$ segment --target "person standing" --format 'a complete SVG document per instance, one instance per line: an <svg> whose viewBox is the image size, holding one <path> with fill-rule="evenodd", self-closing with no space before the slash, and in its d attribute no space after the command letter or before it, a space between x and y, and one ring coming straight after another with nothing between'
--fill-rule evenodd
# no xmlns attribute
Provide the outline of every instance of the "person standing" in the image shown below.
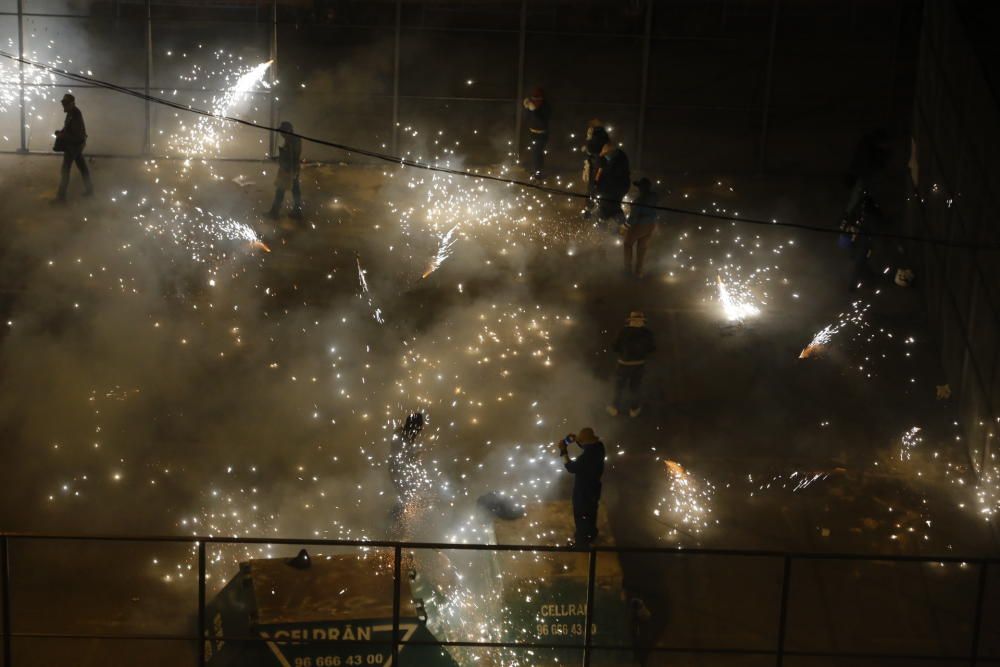
<svg viewBox="0 0 1000 667"><path fill-rule="evenodd" d="M619 333L612 347L618 356L613 403L605 407L610 416L617 416L619 412L628 409L630 417L636 417L641 413L640 390L647 358L655 351L655 340L653 334L646 326L645 314L640 311L632 311L626 321L626 325Z"/></svg>
<svg viewBox="0 0 1000 667"><path fill-rule="evenodd" d="M528 132L528 147L529 167L534 178L541 178L544 167L545 150L549 137L549 125L551 113L551 108L544 96L543 88L536 87L530 97L524 99L523 104Z"/></svg>
<svg viewBox="0 0 1000 667"><path fill-rule="evenodd" d="M622 200L630 188L630 170L628 158L624 151L615 144L609 140L602 148L600 154L600 164L595 179L595 192L598 198L598 217L603 223L610 220L617 221L620 225L626 221L622 206Z"/></svg>
<svg viewBox="0 0 1000 667"><path fill-rule="evenodd" d="M655 231L658 216L655 207L657 203L657 195L652 189L650 180L644 177L634 183L638 191L636 198L631 204L624 231L624 261L626 274L642 279L644 273L643 269L645 257L650 242ZM633 249L635 253L635 263L633 269Z"/></svg>
<svg viewBox="0 0 1000 667"><path fill-rule="evenodd" d="M295 135L293 125L288 121L283 121L278 128L284 143L279 147L278 170L275 181L275 193L271 209L268 214L270 218L277 219L280 215L286 189L291 188L293 199L292 217L296 219L302 219L302 208L300 178L301 159L302 149L301 139Z"/></svg>
<svg viewBox="0 0 1000 667"><path fill-rule="evenodd" d="M570 434L560 441L559 450L567 471L574 475L574 484L572 498L573 513L575 525L574 548L587 549L598 535L597 516L602 487L601 479L604 471L605 447L590 426L580 430L579 434ZM574 459L569 458L567 446L575 442L581 447L582 453Z"/></svg>
<svg viewBox="0 0 1000 667"><path fill-rule="evenodd" d="M76 105L74 95L66 93L61 100L62 107L66 115L63 128L55 132L56 139L54 148L55 152L63 152L63 160L61 170L61 179L55 202L60 203L66 202L70 174L73 163L79 168L84 186L84 196L93 196L93 189L89 169L83 156L87 135L83 116L80 110Z"/></svg>
<svg viewBox="0 0 1000 667"><path fill-rule="evenodd" d="M605 144L610 142L609 134L600 119L594 118L589 121L586 133L586 142L583 148L586 155L583 168L583 180L587 187L588 199L584 213L584 218L590 218L597 202L594 200L596 177L600 164L600 153Z"/></svg>

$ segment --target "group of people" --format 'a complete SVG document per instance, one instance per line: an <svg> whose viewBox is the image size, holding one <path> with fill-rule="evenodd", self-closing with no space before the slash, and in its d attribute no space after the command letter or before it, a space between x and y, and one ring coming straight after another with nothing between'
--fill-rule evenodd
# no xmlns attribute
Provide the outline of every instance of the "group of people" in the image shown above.
<svg viewBox="0 0 1000 667"><path fill-rule="evenodd" d="M612 140L609 131L598 118L589 120L582 149L585 155L582 178L587 188L587 203L582 215L588 220L596 215L597 221L623 236L625 274L641 279L644 275L645 258L657 223L657 196L648 177L632 181L628 156L620 146ZM531 95L523 100L527 133L525 166L536 180L544 176L545 150L549 140L551 108L542 88L535 88ZM633 185L637 191L625 213L624 205Z"/></svg>

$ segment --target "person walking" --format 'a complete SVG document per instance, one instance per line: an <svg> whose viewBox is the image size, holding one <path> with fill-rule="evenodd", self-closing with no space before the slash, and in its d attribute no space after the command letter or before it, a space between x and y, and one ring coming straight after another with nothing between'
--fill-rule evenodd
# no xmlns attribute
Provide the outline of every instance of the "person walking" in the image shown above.
<svg viewBox="0 0 1000 667"><path fill-rule="evenodd" d="M300 177L302 146L300 138L294 135L294 129L292 123L284 120L279 127L279 131L284 143L279 147L278 170L275 181L275 193L272 206L267 215L272 219L279 219L286 189L291 188L293 199L293 207L291 215L294 219L302 220L302 209Z"/></svg>
<svg viewBox="0 0 1000 667"><path fill-rule="evenodd" d="M94 191L88 166L83 155L87 137L84 119L82 113L76 104L74 95L66 93L61 100L62 107L66 115L63 128L55 132L55 139L54 151L63 153L63 158L59 188L55 201L57 203L65 203L67 199L67 193L71 169L74 163L80 171L84 186L84 196L92 196Z"/></svg>
<svg viewBox="0 0 1000 667"><path fill-rule="evenodd" d="M583 148L585 155L583 170L583 181L586 185L588 198L584 214L584 218L590 218L597 203L595 197L596 176L600 165L600 153L605 144L610 142L609 134L600 119L594 118L589 121L586 133L586 142Z"/></svg>
<svg viewBox="0 0 1000 667"><path fill-rule="evenodd" d="M551 108L544 95L542 87L536 87L530 97L524 99L523 104L528 134L528 166L534 178L541 178L543 173L545 152L549 137L549 125L551 113Z"/></svg>
<svg viewBox="0 0 1000 667"><path fill-rule="evenodd" d="M559 443L559 451L567 471L574 475L572 503L575 528L574 547L580 549L588 549L598 535L597 516L602 487L601 481L604 469L605 455L605 447L591 427L585 427L577 434L569 434ZM568 446L573 443L579 444L583 452L573 460L569 457Z"/></svg>
<svg viewBox="0 0 1000 667"><path fill-rule="evenodd" d="M595 192L599 199L598 204L598 217L601 222L617 221L619 225L625 222L625 217L622 206L622 200L630 188L630 171L628 158L624 151L615 144L609 140L602 148L600 154L600 164L595 179Z"/></svg>
<svg viewBox="0 0 1000 667"><path fill-rule="evenodd" d="M648 178L643 177L634 183L638 191L636 198L631 204L629 213L624 228L624 257L625 273L640 279L644 276L644 260L651 240L655 231L658 216L657 210L653 208L657 203L657 195L652 189L652 184ZM635 257L635 263L633 268L633 250Z"/></svg>
<svg viewBox="0 0 1000 667"><path fill-rule="evenodd" d="M651 331L647 328L645 315L640 311L631 311L627 319L625 327L620 331L612 347L618 356L613 402L605 408L611 416L616 416L627 408L630 417L636 417L641 413L640 390L647 358L655 351L655 339Z"/></svg>

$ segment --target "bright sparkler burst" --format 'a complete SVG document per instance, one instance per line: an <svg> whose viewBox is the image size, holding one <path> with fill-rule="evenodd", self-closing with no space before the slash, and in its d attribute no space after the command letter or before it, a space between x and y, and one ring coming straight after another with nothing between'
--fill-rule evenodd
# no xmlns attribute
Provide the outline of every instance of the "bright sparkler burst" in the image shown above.
<svg viewBox="0 0 1000 667"><path fill-rule="evenodd" d="M712 519L712 501L715 494L715 486L706 480L700 480L675 461L667 460L664 464L668 477L668 486L667 493L660 500L653 512L654 516L665 521L670 528L668 535L674 538L678 533L698 535L711 526L719 522Z"/></svg>
<svg viewBox="0 0 1000 667"><path fill-rule="evenodd" d="M865 317L871 305L860 301L853 301L850 310L838 315L837 321L824 327L816 333L810 343L801 351L799 358L808 358L817 354L827 347L836 334L848 327L855 327L860 330L868 326Z"/></svg>

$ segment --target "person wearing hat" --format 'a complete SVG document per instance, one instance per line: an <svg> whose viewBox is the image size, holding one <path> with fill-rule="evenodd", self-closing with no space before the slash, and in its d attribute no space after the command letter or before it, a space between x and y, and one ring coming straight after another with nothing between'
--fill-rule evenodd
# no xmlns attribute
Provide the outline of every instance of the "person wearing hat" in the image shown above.
<svg viewBox="0 0 1000 667"><path fill-rule="evenodd" d="M541 178L544 166L544 155L549 136L549 123L551 112L551 108L544 96L543 88L536 87L530 97L524 99L523 104L528 132L528 144L529 166L534 177Z"/></svg>
<svg viewBox="0 0 1000 667"><path fill-rule="evenodd" d="M591 427L585 427L577 434L568 434L559 444L559 450L567 471L574 475L574 483L572 501L575 526L574 547L583 549L588 548L597 537L597 515L602 486L601 481L604 469L605 455L605 447ZM575 442L581 447L582 453L574 459L569 458L568 445Z"/></svg>
<svg viewBox="0 0 1000 667"><path fill-rule="evenodd" d="M275 193L271 209L268 214L270 218L277 219L280 214L286 190L291 187L294 205L291 216L296 219L302 219L302 208L300 178L300 173L302 146L300 137L294 135L294 129L290 121L283 121L278 128L284 143L279 147L278 164L278 171L275 181Z"/></svg>
<svg viewBox="0 0 1000 667"><path fill-rule="evenodd" d="M56 139L54 148L55 152L63 152L63 160L61 170L61 179L56 199L56 203L64 203L67 198L67 192L72 165L76 164L84 183L84 196L93 196L93 189L89 169L83 156L87 135L82 113L75 103L75 97L68 93L63 96L61 103L66 116L63 128L55 132Z"/></svg>
<svg viewBox="0 0 1000 667"><path fill-rule="evenodd" d="M611 416L617 416L619 412L628 409L629 417L637 417L641 411L639 396L646 360L655 350L655 340L651 331L647 328L645 315L640 311L631 311L627 319L625 327L621 330L616 339L613 348L618 355L613 402L605 408Z"/></svg>
<svg viewBox="0 0 1000 667"><path fill-rule="evenodd" d="M596 178L599 166L601 149L610 141L609 135L601 120L594 118L589 121L586 133L586 142L583 148L586 155L583 171L583 180L587 185L588 200L584 213L584 218L590 218L597 202L594 198Z"/></svg>
<svg viewBox="0 0 1000 667"><path fill-rule="evenodd" d="M601 149L598 169L595 178L595 193L598 198L598 216L601 221L617 220L619 225L625 222L625 217L622 206L622 201L629 190L631 182L629 160L624 151L612 141L608 141Z"/></svg>
<svg viewBox="0 0 1000 667"><path fill-rule="evenodd" d="M646 253L656 227L657 219L657 211L654 207L657 203L657 195L652 189L650 180L644 177L633 183L639 191L636 197L631 204L629 214L622 230L624 237L624 261L626 274L638 278L642 278L644 274L643 268ZM635 257L635 263L633 269L633 250Z"/></svg>

